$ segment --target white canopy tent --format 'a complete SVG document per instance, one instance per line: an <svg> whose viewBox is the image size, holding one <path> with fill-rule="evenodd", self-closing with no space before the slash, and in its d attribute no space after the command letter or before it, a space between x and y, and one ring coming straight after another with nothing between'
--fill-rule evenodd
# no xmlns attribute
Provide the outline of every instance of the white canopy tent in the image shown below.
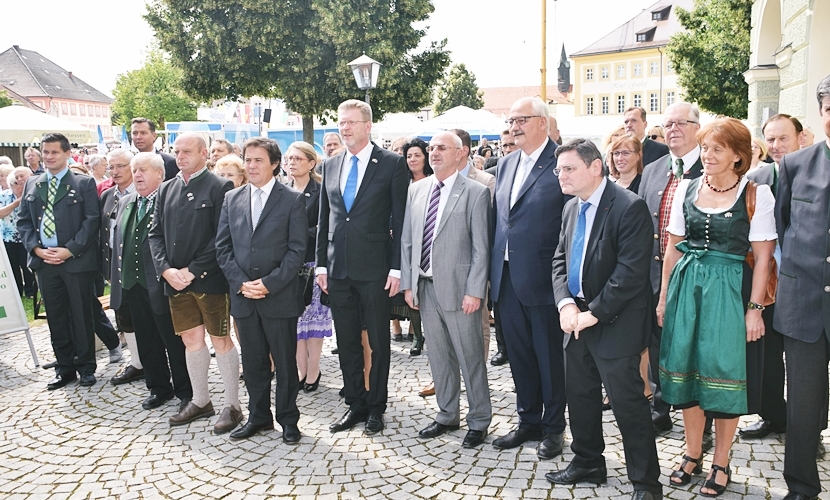
<svg viewBox="0 0 830 500"><path fill-rule="evenodd" d="M465 106L457 106L434 118L425 122L418 136L427 140L440 131L454 129L466 130L475 142L483 137L497 140L500 136L501 131L507 128L503 118L483 109L475 110Z"/></svg>
<svg viewBox="0 0 830 500"><path fill-rule="evenodd" d="M18 105L12 105L0 109L0 144L7 146L14 146L19 147L39 144L43 133L57 132L66 135L70 142L79 144L92 142L92 136L91 131L82 125Z"/></svg>

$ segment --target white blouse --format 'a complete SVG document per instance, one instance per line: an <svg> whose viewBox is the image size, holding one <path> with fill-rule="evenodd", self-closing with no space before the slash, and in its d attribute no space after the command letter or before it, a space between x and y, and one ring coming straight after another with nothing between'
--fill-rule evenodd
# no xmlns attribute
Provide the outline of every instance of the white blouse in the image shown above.
<svg viewBox="0 0 830 500"><path fill-rule="evenodd" d="M775 199L769 186L764 184L758 184L756 192L756 201L755 212L750 222L749 241L770 241L777 240L774 212ZM668 228L668 232L676 236L685 236L685 218L683 208L687 191L690 183L690 179L683 179L679 184L674 195ZM730 208L708 208L695 206L703 212L711 214L727 212ZM747 185L748 179L743 177L735 195L736 201ZM695 201L699 198L699 190L704 184L700 181Z"/></svg>

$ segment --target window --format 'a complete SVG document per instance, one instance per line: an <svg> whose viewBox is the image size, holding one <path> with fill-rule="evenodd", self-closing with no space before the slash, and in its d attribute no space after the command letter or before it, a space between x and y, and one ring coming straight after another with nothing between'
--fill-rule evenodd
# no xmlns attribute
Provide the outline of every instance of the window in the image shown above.
<svg viewBox="0 0 830 500"><path fill-rule="evenodd" d="M587 68L586 71L586 80L593 80L593 68Z"/></svg>
<svg viewBox="0 0 830 500"><path fill-rule="evenodd" d="M68 108L67 103L61 103L61 115L67 115L68 113Z"/></svg>
<svg viewBox="0 0 830 500"><path fill-rule="evenodd" d="M102 106L102 115L104 118L108 117L108 109L105 105L103 108Z"/></svg>
<svg viewBox="0 0 830 500"><path fill-rule="evenodd" d="M650 107L649 111L652 112L657 112L659 103L658 102L658 95L655 93L650 93Z"/></svg>
<svg viewBox="0 0 830 500"><path fill-rule="evenodd" d="M609 68L606 66L602 67L601 68L601 78L604 79L608 79L609 77Z"/></svg>
<svg viewBox="0 0 830 500"><path fill-rule="evenodd" d="M640 63L635 63L633 69L633 74L638 77L642 75L642 64Z"/></svg>
<svg viewBox="0 0 830 500"><path fill-rule="evenodd" d="M669 106L675 103L675 92L671 91L666 93L666 106Z"/></svg>
<svg viewBox="0 0 830 500"><path fill-rule="evenodd" d="M636 107L642 107L642 95L640 94L634 94L633 97L633 106Z"/></svg>
<svg viewBox="0 0 830 500"><path fill-rule="evenodd" d="M95 106L95 115L96 117L100 117L101 115L101 107L99 106Z"/></svg>
<svg viewBox="0 0 830 500"><path fill-rule="evenodd" d="M80 116L86 116L86 106L84 105L79 105L79 112Z"/></svg>
<svg viewBox="0 0 830 500"><path fill-rule="evenodd" d="M593 115L594 113L594 98L589 96L586 100L586 115Z"/></svg>
<svg viewBox="0 0 830 500"><path fill-rule="evenodd" d="M661 13L659 12L653 12L652 15L652 20L657 21L661 20Z"/></svg>
<svg viewBox="0 0 830 500"><path fill-rule="evenodd" d="M657 75L659 71L659 63L655 61L650 63L650 74L653 75Z"/></svg>
<svg viewBox="0 0 830 500"><path fill-rule="evenodd" d="M76 105L77 104L71 103L70 104L70 114L74 116L77 114Z"/></svg>
<svg viewBox="0 0 830 500"><path fill-rule="evenodd" d="M608 114L609 112L609 97L605 96L601 98L601 110L602 114Z"/></svg>
<svg viewBox="0 0 830 500"><path fill-rule="evenodd" d="M663 21L668 19L671 8L671 5L656 11L652 11L652 21Z"/></svg>
<svg viewBox="0 0 830 500"><path fill-rule="evenodd" d="M666 73L669 74L674 73L672 63L669 61L667 61L666 66Z"/></svg>
<svg viewBox="0 0 830 500"><path fill-rule="evenodd" d="M636 42L640 43L643 42L649 42L653 41L654 35L657 27L650 27L636 33Z"/></svg>
<svg viewBox="0 0 830 500"><path fill-rule="evenodd" d="M617 78L624 78L625 76L625 65L618 65L617 68Z"/></svg>
<svg viewBox="0 0 830 500"><path fill-rule="evenodd" d="M617 96L617 113L620 114L624 114L626 108L625 105L625 96L623 95L619 95L621 96Z"/></svg>
<svg viewBox="0 0 830 500"><path fill-rule="evenodd" d="M92 117L94 114L93 106L92 105L88 105L87 107L88 111L88 116Z"/></svg>

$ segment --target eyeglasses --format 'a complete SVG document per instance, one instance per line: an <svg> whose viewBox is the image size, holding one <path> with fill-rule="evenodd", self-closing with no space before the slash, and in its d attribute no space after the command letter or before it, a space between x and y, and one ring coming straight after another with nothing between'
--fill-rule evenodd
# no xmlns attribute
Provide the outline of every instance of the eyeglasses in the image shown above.
<svg viewBox="0 0 830 500"><path fill-rule="evenodd" d="M338 126L342 128L347 126L351 127L354 126L359 123L365 123L368 121L366 120L350 120L346 121L340 121L338 122Z"/></svg>
<svg viewBox="0 0 830 500"><path fill-rule="evenodd" d="M649 137L653 140L655 140L659 138L664 138L664 136L656 134L653 134Z"/></svg>
<svg viewBox="0 0 830 500"><path fill-rule="evenodd" d="M518 126L522 126L527 123L528 119L536 117L540 117L540 115L530 115L528 116L521 116L513 118L508 118L505 122L508 126L512 126L515 122Z"/></svg>
<svg viewBox="0 0 830 500"><path fill-rule="evenodd" d="M129 167L129 164L120 165L114 164L113 164L107 166L106 170L110 171L115 170L121 170ZM90 165L84 164L88 167Z"/></svg>
<svg viewBox="0 0 830 500"><path fill-rule="evenodd" d="M622 150L620 151L615 151L611 153L614 158L623 157L627 157L629 156L634 152L626 150Z"/></svg>
<svg viewBox="0 0 830 500"><path fill-rule="evenodd" d="M567 166L558 167L560 166L554 167L553 172L556 176L560 176L563 173L570 175L572 173L578 168L578 166L574 166L566 165Z"/></svg>
<svg viewBox="0 0 830 500"><path fill-rule="evenodd" d="M504 148L512 148L516 146L516 144L514 143L503 143L502 146Z"/></svg>
<svg viewBox="0 0 830 500"><path fill-rule="evenodd" d="M669 129L673 128L675 125L679 127L685 127L685 126L690 123L695 124L699 123L697 121L687 120L676 120L678 121L673 121L667 122L663 124L663 128L668 130Z"/></svg>
<svg viewBox="0 0 830 500"><path fill-rule="evenodd" d="M298 156L290 156L285 158L286 163L291 163L296 162L298 163L307 160L307 158Z"/></svg>
<svg viewBox="0 0 830 500"><path fill-rule="evenodd" d="M430 153L434 151L439 151L437 152L442 153L448 150L452 149L454 150L461 149L457 147L453 147L440 144L436 144L438 145L431 145L426 148L428 153Z"/></svg>

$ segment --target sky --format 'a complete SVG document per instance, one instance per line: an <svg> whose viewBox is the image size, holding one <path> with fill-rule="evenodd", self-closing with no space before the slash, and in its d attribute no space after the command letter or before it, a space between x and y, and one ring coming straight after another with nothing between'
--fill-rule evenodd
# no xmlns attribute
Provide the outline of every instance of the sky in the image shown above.
<svg viewBox="0 0 830 500"><path fill-rule="evenodd" d="M0 52L18 44L21 48L37 51L99 90L111 96L118 75L141 67L144 55L154 40L153 32L141 16L147 11L145 0L120 0L116 2L100 0L39 0L35 11L27 1L9 0L3 6L4 25L0 32ZM475 76L479 87L539 85L541 62L541 0L432 0L436 9L425 24L428 40L447 39L453 63L464 63ZM583 49L658 0L547 0L547 47L548 84L554 84L563 39L567 54Z"/></svg>

